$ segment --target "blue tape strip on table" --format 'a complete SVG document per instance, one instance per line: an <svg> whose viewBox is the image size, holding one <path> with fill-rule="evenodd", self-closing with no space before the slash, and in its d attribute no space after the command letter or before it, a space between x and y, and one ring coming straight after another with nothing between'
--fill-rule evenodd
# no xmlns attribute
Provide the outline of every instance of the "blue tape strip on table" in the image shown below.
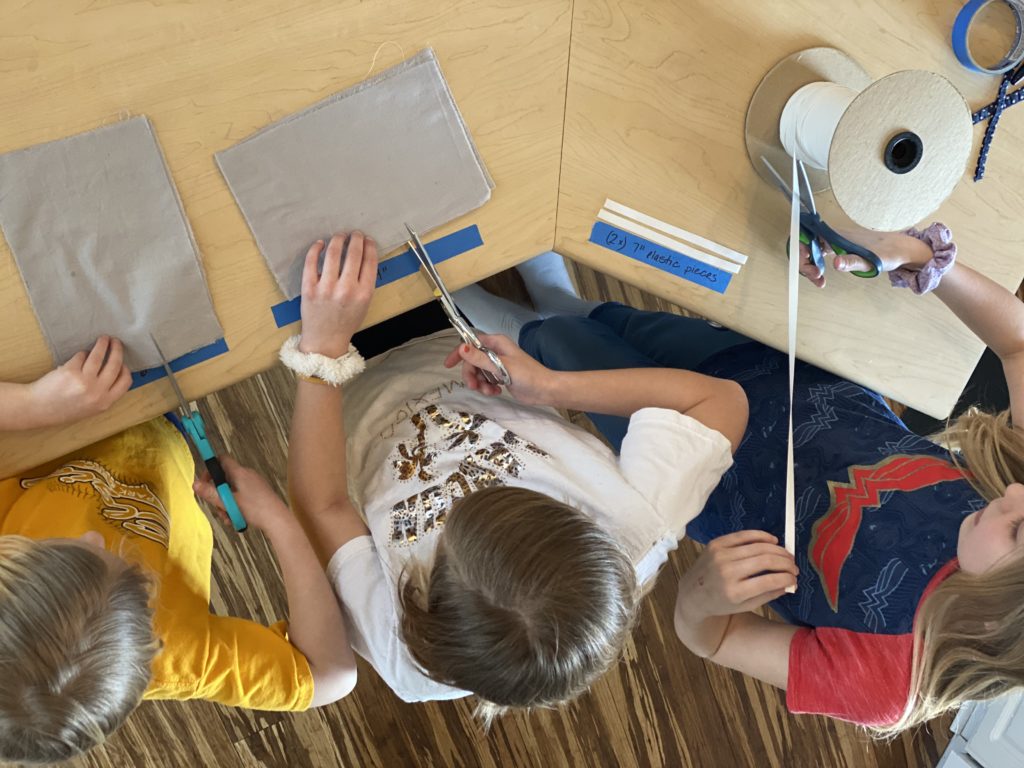
<svg viewBox="0 0 1024 768"><path fill-rule="evenodd" d="M719 293L724 293L733 275L678 252L656 244L638 236L612 226L602 221L597 221L593 226L589 241Z"/></svg>
<svg viewBox="0 0 1024 768"><path fill-rule="evenodd" d="M432 261L436 264L480 246L484 244L479 229L475 224L425 244ZM407 250L378 264L377 288L416 273L419 269L419 263L413 251ZM272 311L277 327L282 327L300 320L300 312L301 296L272 306Z"/></svg>
<svg viewBox="0 0 1024 768"><path fill-rule="evenodd" d="M175 373L230 351L223 337L214 342L175 359L169 362L169 366ZM166 373L161 365L156 367L132 373L132 389L166 377Z"/></svg>

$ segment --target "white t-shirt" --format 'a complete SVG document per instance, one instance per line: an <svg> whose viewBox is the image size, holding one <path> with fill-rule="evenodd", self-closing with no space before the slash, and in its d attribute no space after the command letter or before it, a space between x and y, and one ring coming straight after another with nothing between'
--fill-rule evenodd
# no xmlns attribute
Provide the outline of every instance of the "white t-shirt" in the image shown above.
<svg viewBox="0 0 1024 768"><path fill-rule="evenodd" d="M442 360L460 341L454 333L447 331L403 345L369 361L366 371L345 388L349 493L372 533L349 541L332 556L327 573L344 607L353 649L369 661L399 697L408 702L462 697L470 693L432 681L417 666L401 638L398 587L403 568L411 561L430 565L451 502L476 489L496 485L522 487L541 492L586 512L619 541L635 564L639 584L654 577L732 462L730 442L721 434L676 411L648 407L633 414L619 456L593 436L564 420L554 409L521 405L509 396L486 397L463 386L460 369L444 369Z"/></svg>

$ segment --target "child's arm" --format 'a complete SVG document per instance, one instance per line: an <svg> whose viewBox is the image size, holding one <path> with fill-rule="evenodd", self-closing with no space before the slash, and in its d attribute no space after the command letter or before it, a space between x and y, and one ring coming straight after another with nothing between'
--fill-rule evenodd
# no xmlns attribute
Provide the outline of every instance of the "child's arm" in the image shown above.
<svg viewBox="0 0 1024 768"><path fill-rule="evenodd" d="M21 384L0 382L0 431L12 431L32 429L70 423L105 411L131 387L131 373L123 363L123 346L119 340L104 336L95 343L90 352L79 352L67 362L29 384Z"/></svg>
<svg viewBox="0 0 1024 768"><path fill-rule="evenodd" d="M221 455L221 461L237 500L250 526L261 530L269 540L280 566L288 600L289 618L288 639L307 658L314 680L313 706L321 706L341 699L353 690L357 676L354 655L349 643L340 607L329 583L298 520L259 474L240 465L230 457ZM193 485L196 493L216 509L223 511L219 495L207 473Z"/></svg>
<svg viewBox="0 0 1024 768"><path fill-rule="evenodd" d="M522 351L516 343L504 336L480 335L481 341L500 356L512 379L509 391L519 402L628 417L644 407L659 407L678 411L721 433L731 442L733 451L739 446L746 428L748 412L746 395L738 383L689 371L667 368L647 368L570 372L552 371ZM448 368L463 363L463 379L467 386L488 395L497 395L501 389L481 378L480 369L494 370L485 354L463 344L451 353L444 363Z"/></svg>
<svg viewBox="0 0 1024 768"><path fill-rule="evenodd" d="M750 611L783 595L787 587L795 585L798 569L791 555L778 545L776 537L761 531L742 531L712 540L695 564L680 580L675 613L675 628L682 642L695 654L782 688L787 688L790 644L797 630L794 626L766 619Z"/></svg>
<svg viewBox="0 0 1024 768"><path fill-rule="evenodd" d="M289 443L289 493L294 507L310 537L321 563L325 565L339 548L349 540L369 532L349 499L346 469L346 440L343 421L343 396L341 388L299 379ZM334 236L327 247L322 273L317 275L317 264L323 242L315 243L307 253L302 282L302 333L299 351L337 358L347 352L353 335L359 328L366 314L376 281L377 261L376 243L354 232L351 237L341 234ZM342 254L347 238L348 243L343 265Z"/></svg>
<svg viewBox="0 0 1024 768"><path fill-rule="evenodd" d="M1014 425L1024 426L1024 304L1011 292L964 264L956 262L942 278L934 293L947 307L1001 359L1009 391ZM897 233L884 234L872 233L873 239L867 244L883 259L883 270L888 271L903 267L917 271L932 258L931 248L917 238ZM860 258L848 256L834 256L834 267L841 272L866 268ZM864 241L868 236L858 231L854 236Z"/></svg>

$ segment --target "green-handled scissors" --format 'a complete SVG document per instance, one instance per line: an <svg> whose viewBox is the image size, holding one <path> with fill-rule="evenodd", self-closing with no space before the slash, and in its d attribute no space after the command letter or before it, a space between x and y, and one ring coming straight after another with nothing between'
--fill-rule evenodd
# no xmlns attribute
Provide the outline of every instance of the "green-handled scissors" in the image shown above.
<svg viewBox="0 0 1024 768"><path fill-rule="evenodd" d="M861 257L871 265L870 270L850 271L854 276L862 278L873 278L878 276L882 270L882 261L873 251L845 238L823 221L817 212L812 191L803 162L798 160L797 164L799 173L797 195L802 209L800 215L800 242L808 246L813 262L822 272L826 266L820 242L827 242L837 255L851 254ZM768 160L762 156L762 161L774 178L778 187L786 197L787 201L792 201L793 192Z"/></svg>
<svg viewBox="0 0 1024 768"><path fill-rule="evenodd" d="M235 530L241 532L246 531L247 523L238 505L223 469L206 435L205 425L200 413L189 406L177 382L174 373L162 352L154 336L150 333L150 338L159 355L162 366L178 400L179 417L191 440L199 452L211 477L228 516Z"/></svg>

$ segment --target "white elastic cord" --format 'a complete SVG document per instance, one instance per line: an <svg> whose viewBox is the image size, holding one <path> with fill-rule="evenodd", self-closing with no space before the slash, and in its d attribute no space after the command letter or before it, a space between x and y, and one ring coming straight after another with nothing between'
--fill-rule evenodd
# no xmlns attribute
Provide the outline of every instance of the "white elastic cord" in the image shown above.
<svg viewBox="0 0 1024 768"><path fill-rule="evenodd" d="M800 271L800 209L798 172L796 158L792 158L792 191L789 246L788 283L788 355L789 377L789 416L787 450L784 547L795 556L795 522L794 435L793 422L795 369ZM791 593L796 591L795 586L786 590Z"/></svg>

